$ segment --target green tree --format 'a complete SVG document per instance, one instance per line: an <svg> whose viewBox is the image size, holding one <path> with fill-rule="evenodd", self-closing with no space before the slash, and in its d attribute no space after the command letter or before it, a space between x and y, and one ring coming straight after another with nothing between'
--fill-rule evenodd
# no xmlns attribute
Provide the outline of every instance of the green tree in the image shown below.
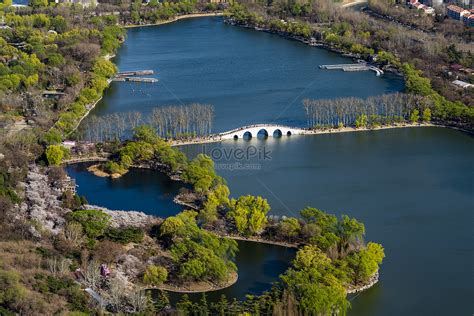
<svg viewBox="0 0 474 316"><path fill-rule="evenodd" d="M172 237L176 235L180 236L184 233L186 226L182 219L178 217L169 217L164 220L164 222L159 226L160 236L165 236Z"/></svg>
<svg viewBox="0 0 474 316"><path fill-rule="evenodd" d="M101 211L97 210L79 210L72 212L68 213L69 221L75 221L81 224L85 232L88 237L94 239L103 235L105 231L109 224L111 216Z"/></svg>
<svg viewBox="0 0 474 316"><path fill-rule="evenodd" d="M60 145L51 145L47 147L46 151L46 155L47 161L49 165L60 165L63 159L64 158L68 157L69 153L68 149Z"/></svg>
<svg viewBox="0 0 474 316"><path fill-rule="evenodd" d="M423 110L422 117L423 122L430 122L431 120L431 110L428 108L426 108Z"/></svg>
<svg viewBox="0 0 474 316"><path fill-rule="evenodd" d="M351 255L347 258L349 265L353 271L354 276L353 277L356 283L359 282L365 282L377 272L382 261L385 256L383 247L379 244L370 242L365 249L363 249Z"/></svg>
<svg viewBox="0 0 474 316"><path fill-rule="evenodd" d="M368 123L368 116L366 114L362 114L356 117L356 119L355 124L357 128L363 127L367 127Z"/></svg>
<svg viewBox="0 0 474 316"><path fill-rule="evenodd" d="M218 184L213 190L214 195L215 195L219 202L219 205L224 207L228 207L230 205L229 194L230 196L230 191L227 185L223 184Z"/></svg>
<svg viewBox="0 0 474 316"><path fill-rule="evenodd" d="M365 228L364 224L358 221L354 218L351 218L346 215L342 215L342 220L338 224L338 235L340 239L341 246L340 251L341 254L345 254L345 252L348 248L351 243L363 243L363 237L365 233Z"/></svg>
<svg viewBox="0 0 474 316"><path fill-rule="evenodd" d="M158 286L162 284L166 281L168 276L168 272L166 268L161 266L153 265L149 265L146 269L143 278L144 283L147 285Z"/></svg>
<svg viewBox="0 0 474 316"><path fill-rule="evenodd" d="M193 309L193 304L190 300L188 295L187 294L183 294L185 295L182 295L181 299L176 305L176 307L179 313L183 315L188 315L192 313Z"/></svg>
<svg viewBox="0 0 474 316"><path fill-rule="evenodd" d="M48 0L30 0L28 4L34 8L47 7L48 5Z"/></svg>
<svg viewBox="0 0 474 316"><path fill-rule="evenodd" d="M408 91L415 94L426 96L434 93L431 86L430 80L421 76L421 72L417 70L411 65L407 63L402 64L402 69L405 75L406 81L406 86Z"/></svg>
<svg viewBox="0 0 474 316"><path fill-rule="evenodd" d="M331 260L315 246L305 246L298 251L293 262L293 267L287 270L281 277L282 281L292 295L297 299L299 307L305 314L314 315L329 315L337 313L344 314L349 306L349 303L346 298L346 291L341 281L334 275Z"/></svg>
<svg viewBox="0 0 474 316"><path fill-rule="evenodd" d="M108 78L112 77L116 72L117 71L117 67L111 62L103 58L99 58L95 63L93 67L93 72L103 77Z"/></svg>
<svg viewBox="0 0 474 316"><path fill-rule="evenodd" d="M134 243L138 243L142 242L144 237L144 233L142 229L137 227L133 227L115 228L111 227L106 230L105 236L111 240L123 244L127 244L132 242Z"/></svg>
<svg viewBox="0 0 474 316"><path fill-rule="evenodd" d="M215 194L215 193L211 191L207 196L207 198L203 205L203 207L200 212L198 216L199 219L203 222L207 224L211 224L217 220L218 212L217 214L217 209L219 205L219 200Z"/></svg>
<svg viewBox="0 0 474 316"><path fill-rule="evenodd" d="M188 164L182 175L183 180L194 185L194 188L197 192L202 193L207 192L215 183L217 186L219 180L215 172L214 167L214 163L210 157L203 154L200 154Z"/></svg>
<svg viewBox="0 0 474 316"><path fill-rule="evenodd" d="M290 240L291 240L299 235L301 230L301 226L299 221L295 218L284 218L279 224L279 234L284 237Z"/></svg>
<svg viewBox="0 0 474 316"><path fill-rule="evenodd" d="M259 196L255 197L255 196L248 195L246 196L242 196L232 202L231 210L227 213L227 217L234 223L238 232L247 235L256 234L260 233L262 229L264 229L267 222L266 214L270 211L270 207L266 199Z"/></svg>
<svg viewBox="0 0 474 316"><path fill-rule="evenodd" d="M410 117L411 124L412 123L414 124L418 122L420 118L419 115L419 111L416 109L415 109L411 112Z"/></svg>

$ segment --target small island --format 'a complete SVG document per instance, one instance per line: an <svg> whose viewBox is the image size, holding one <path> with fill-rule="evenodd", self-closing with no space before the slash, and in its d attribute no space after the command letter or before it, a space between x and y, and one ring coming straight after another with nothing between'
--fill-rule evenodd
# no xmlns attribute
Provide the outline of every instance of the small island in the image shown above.
<svg viewBox="0 0 474 316"><path fill-rule="evenodd" d="M238 268L235 264L235 257L238 252L237 240L245 240L295 248L298 250L290 268L283 274L277 287L298 302L310 302L304 297L312 291L323 291L328 301L323 305L316 303L300 303L298 309L308 312L346 310L349 306L345 295L366 289L378 282L378 271L384 257L382 245L364 242L365 226L357 220L344 215L340 219L310 206L300 211L300 218L287 217L277 218L269 217L270 206L266 200L259 196L242 196L236 199L230 198L230 192L223 179L215 173L213 159L202 154L190 161L176 148L158 136L152 127L144 125L135 129L132 139L114 146L115 152L110 153L107 161L94 165L95 169L106 175L123 174L135 166L164 172L173 179L191 185L185 194L180 194L176 200L194 208L164 219L144 215L149 219L140 228L127 226L143 224L143 219L122 221L120 228L113 228L111 234L108 222L117 227L116 218L122 216L119 211L93 209L85 204L68 214L70 225L75 222L80 223L87 234L91 222L98 223L99 217L104 219L101 233L87 236L101 243L113 236L123 239L138 230L140 238L124 240L127 261L117 262L109 267L114 271L121 271L129 282L128 288L138 287L185 293L191 293L212 291L230 286L238 281ZM130 261L140 260L135 253L141 253L141 268L130 272L127 267ZM103 297L111 296L107 290L96 286Z"/></svg>

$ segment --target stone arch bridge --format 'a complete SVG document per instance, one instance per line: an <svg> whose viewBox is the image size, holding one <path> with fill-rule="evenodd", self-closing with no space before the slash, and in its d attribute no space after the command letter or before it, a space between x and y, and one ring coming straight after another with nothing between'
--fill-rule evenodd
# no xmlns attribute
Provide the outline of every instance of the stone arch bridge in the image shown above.
<svg viewBox="0 0 474 316"><path fill-rule="evenodd" d="M260 132L269 137L277 137L284 136L297 135L308 134L309 132L308 130L300 128L290 127L282 125L264 124L259 124L255 125L246 126L225 132L218 134L221 139L240 139L245 137L243 136L256 137Z"/></svg>

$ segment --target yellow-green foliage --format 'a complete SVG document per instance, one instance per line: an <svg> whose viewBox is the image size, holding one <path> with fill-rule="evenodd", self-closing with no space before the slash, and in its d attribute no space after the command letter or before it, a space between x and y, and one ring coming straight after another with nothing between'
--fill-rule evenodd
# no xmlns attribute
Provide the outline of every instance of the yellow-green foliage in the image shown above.
<svg viewBox="0 0 474 316"><path fill-rule="evenodd" d="M149 265L146 269L143 277L143 281L146 285L157 286L161 285L162 283L166 281L168 276L168 272L165 267L154 265Z"/></svg>

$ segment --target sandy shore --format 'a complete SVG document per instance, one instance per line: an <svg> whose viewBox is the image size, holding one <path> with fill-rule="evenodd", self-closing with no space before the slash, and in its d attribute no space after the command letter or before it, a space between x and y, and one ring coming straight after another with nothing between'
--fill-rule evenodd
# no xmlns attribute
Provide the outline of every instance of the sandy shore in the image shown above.
<svg viewBox="0 0 474 316"><path fill-rule="evenodd" d="M273 245L289 248L294 248L298 249L298 245L295 243L291 243L275 241L268 240L256 237L244 237L236 235L218 235L221 237L226 237L230 239L241 241L245 241L254 242ZM209 231L213 232L212 230Z"/></svg>
<svg viewBox="0 0 474 316"><path fill-rule="evenodd" d="M196 13L184 15L180 15L168 20L166 20L154 23L139 25L128 25L122 26L125 28L131 28L142 27L155 26L167 24L175 22L179 20L192 18L205 17L219 16L223 16L223 12L215 12L211 13Z"/></svg>
<svg viewBox="0 0 474 316"><path fill-rule="evenodd" d="M216 291L224 289L233 285L238 281L238 272L233 272L229 277L228 281L220 285L215 284L208 282L197 282L186 285L180 286L176 286L169 284L164 284L160 286L156 287L148 288L146 289L158 289L172 292L181 293L198 293Z"/></svg>
<svg viewBox="0 0 474 316"><path fill-rule="evenodd" d="M116 173L110 174L100 169L100 165L99 164L95 164L88 167L87 170L92 173L96 176L101 177L110 177L114 179L121 177L123 174ZM126 173L125 171L124 175Z"/></svg>

